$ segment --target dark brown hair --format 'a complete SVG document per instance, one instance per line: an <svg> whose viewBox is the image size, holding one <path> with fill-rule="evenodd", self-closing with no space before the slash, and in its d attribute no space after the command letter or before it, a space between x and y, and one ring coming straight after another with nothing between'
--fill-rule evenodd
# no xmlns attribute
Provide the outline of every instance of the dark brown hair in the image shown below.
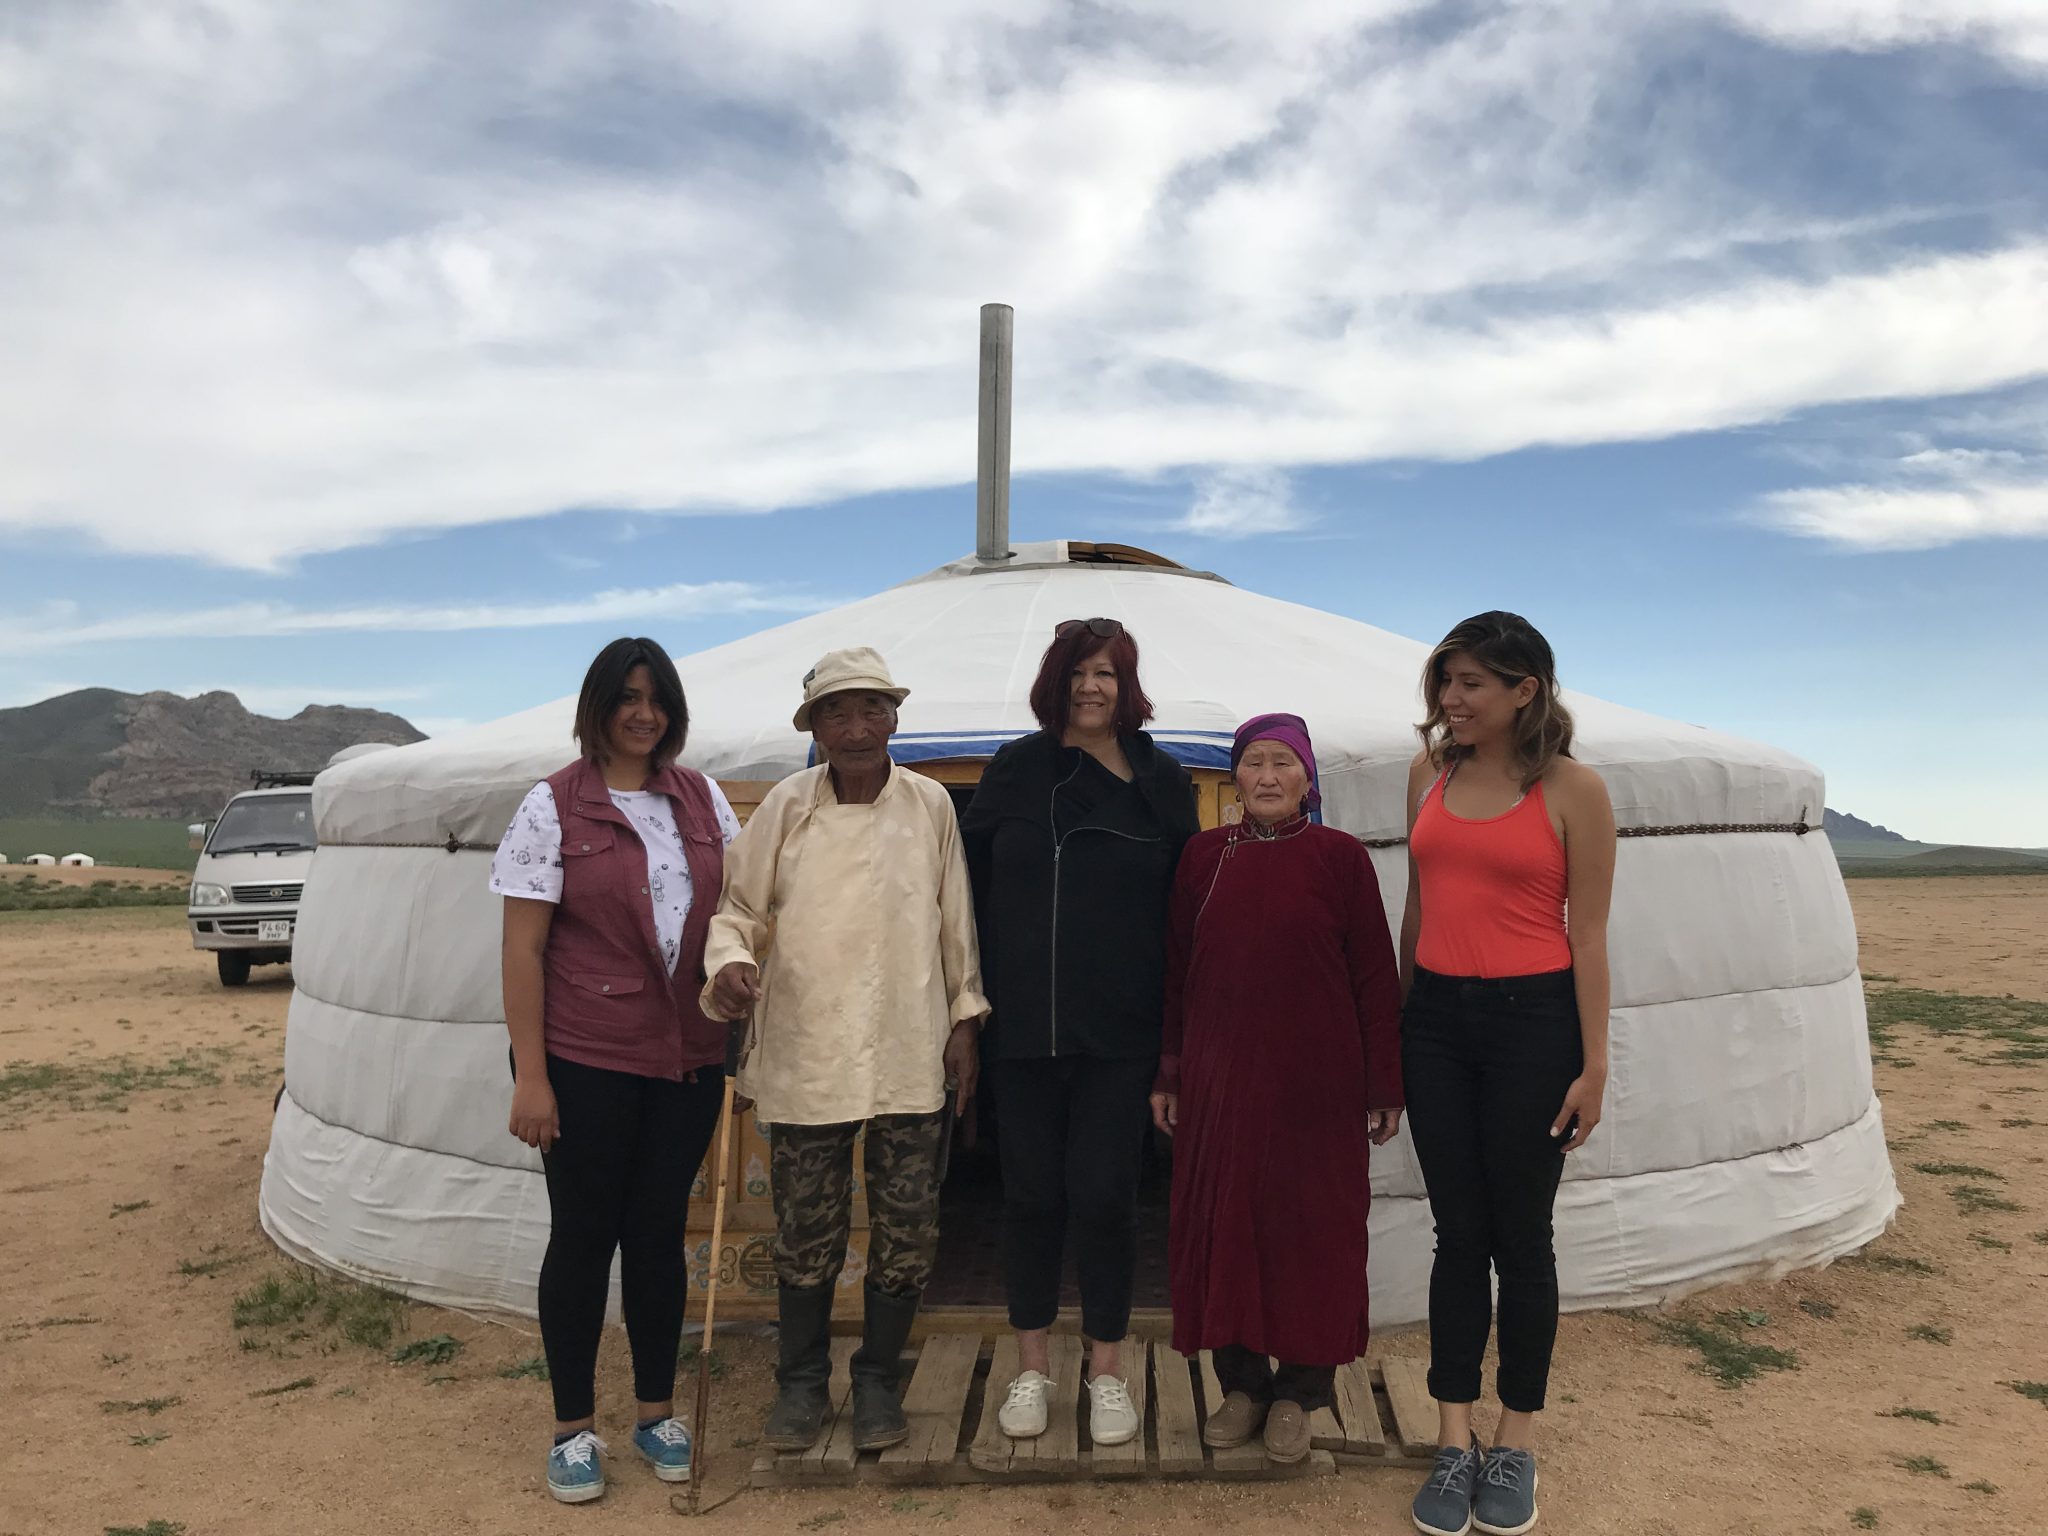
<svg viewBox="0 0 2048 1536"><path fill-rule="evenodd" d="M1511 688L1531 677L1540 685L1529 703L1518 711L1510 747L1525 788L1540 778L1557 756L1569 756L1575 728L1571 715L1561 700L1551 645L1527 620L1516 614L1497 610L1477 615L1458 624L1432 651L1423 668L1421 689L1426 719L1417 727L1432 766L1440 769L1468 753L1453 742L1441 699L1446 659L1454 653L1466 653Z"/></svg>
<svg viewBox="0 0 2048 1536"><path fill-rule="evenodd" d="M607 726L622 700L631 671L642 664L648 668L656 702L667 716L668 726L651 754L650 767L657 770L668 766L681 753L688 733L688 710L683 688L672 660L659 643L647 637L622 637L606 645L592 662L583 682L575 714L574 734L585 757L602 762L607 745Z"/></svg>
<svg viewBox="0 0 2048 1536"><path fill-rule="evenodd" d="M1134 734L1153 718L1154 709L1138 679L1138 648L1133 636L1124 628L1106 638L1093 633L1085 623L1075 625L1064 635L1057 633L1045 652L1029 694L1029 705L1043 729L1057 737L1063 735L1070 715L1072 673L1084 661L1100 653L1106 655L1117 675L1117 700L1114 712L1114 728L1119 736Z"/></svg>

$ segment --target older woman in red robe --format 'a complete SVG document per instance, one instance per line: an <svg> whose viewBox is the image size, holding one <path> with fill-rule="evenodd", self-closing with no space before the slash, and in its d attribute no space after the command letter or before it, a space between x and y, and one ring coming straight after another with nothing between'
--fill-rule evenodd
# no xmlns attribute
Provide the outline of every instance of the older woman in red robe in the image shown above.
<svg viewBox="0 0 2048 1536"><path fill-rule="evenodd" d="M1310 1449L1309 1414L1331 1402L1335 1370L1363 1354L1369 1335L1367 1273L1370 1146L1392 1138L1404 1103L1399 1057L1397 964L1378 884L1363 845L1311 818L1320 801L1311 742L1299 716L1258 716L1237 732L1231 759L1246 820L1195 836L1180 860L1171 904L1162 1060L1151 1104L1158 1129L1175 1137L1170 1246L1174 1348L1185 1354L1210 1349L1225 1401L1211 1411L1203 1436L1212 1447L1242 1446L1262 1431L1269 1458L1296 1462Z"/></svg>

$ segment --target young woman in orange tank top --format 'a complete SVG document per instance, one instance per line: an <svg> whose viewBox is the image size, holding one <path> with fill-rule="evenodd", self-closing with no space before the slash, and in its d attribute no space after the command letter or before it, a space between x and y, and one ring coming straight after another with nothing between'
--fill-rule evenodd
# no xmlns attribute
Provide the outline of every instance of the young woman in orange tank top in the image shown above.
<svg viewBox="0 0 2048 1536"><path fill-rule="evenodd" d="M1599 1121L1606 1082L1609 997L1606 933L1616 842L1612 808L1602 779L1570 756L1573 723L1560 698L1551 647L1524 618L1496 610L1462 622L1433 651L1423 671L1423 742L1409 775L1410 878L1401 932L1402 1053L1409 1122L1437 1230L1430 1290L1430 1391L1439 1404L1441 1450L1411 1512L1424 1536L1519 1536L1537 1523L1533 1417L1543 1407L1559 1306L1551 1212L1567 1155L1583 1145ZM1485 1451L1472 1426L1486 1344L1495 1329L1494 1278L1498 1277L1498 1391L1504 1412Z"/></svg>

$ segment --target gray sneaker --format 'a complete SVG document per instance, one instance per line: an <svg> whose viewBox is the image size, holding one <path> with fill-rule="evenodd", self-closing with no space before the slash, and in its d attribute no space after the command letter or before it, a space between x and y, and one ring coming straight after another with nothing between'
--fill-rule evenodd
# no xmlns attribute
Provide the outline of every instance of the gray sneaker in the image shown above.
<svg viewBox="0 0 2048 1536"><path fill-rule="evenodd" d="M1537 1523L1536 1491L1538 1481L1534 1454L1527 1450L1496 1447L1486 1451L1480 1472L1473 1518L1474 1527L1488 1536L1521 1536Z"/></svg>
<svg viewBox="0 0 2048 1536"><path fill-rule="evenodd" d="M1416 1530L1426 1536L1465 1536L1472 1526L1475 1482L1480 1468L1476 1442L1467 1448L1443 1447L1438 1450L1431 1473L1412 1503L1411 1517Z"/></svg>

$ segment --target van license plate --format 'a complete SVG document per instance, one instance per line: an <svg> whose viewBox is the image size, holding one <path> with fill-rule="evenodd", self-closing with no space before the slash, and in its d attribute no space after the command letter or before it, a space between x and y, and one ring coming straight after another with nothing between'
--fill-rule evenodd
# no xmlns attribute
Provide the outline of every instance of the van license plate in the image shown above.
<svg viewBox="0 0 2048 1536"><path fill-rule="evenodd" d="M264 920L259 922L257 936L260 942L290 942L292 935L292 922L286 918L277 920Z"/></svg>

